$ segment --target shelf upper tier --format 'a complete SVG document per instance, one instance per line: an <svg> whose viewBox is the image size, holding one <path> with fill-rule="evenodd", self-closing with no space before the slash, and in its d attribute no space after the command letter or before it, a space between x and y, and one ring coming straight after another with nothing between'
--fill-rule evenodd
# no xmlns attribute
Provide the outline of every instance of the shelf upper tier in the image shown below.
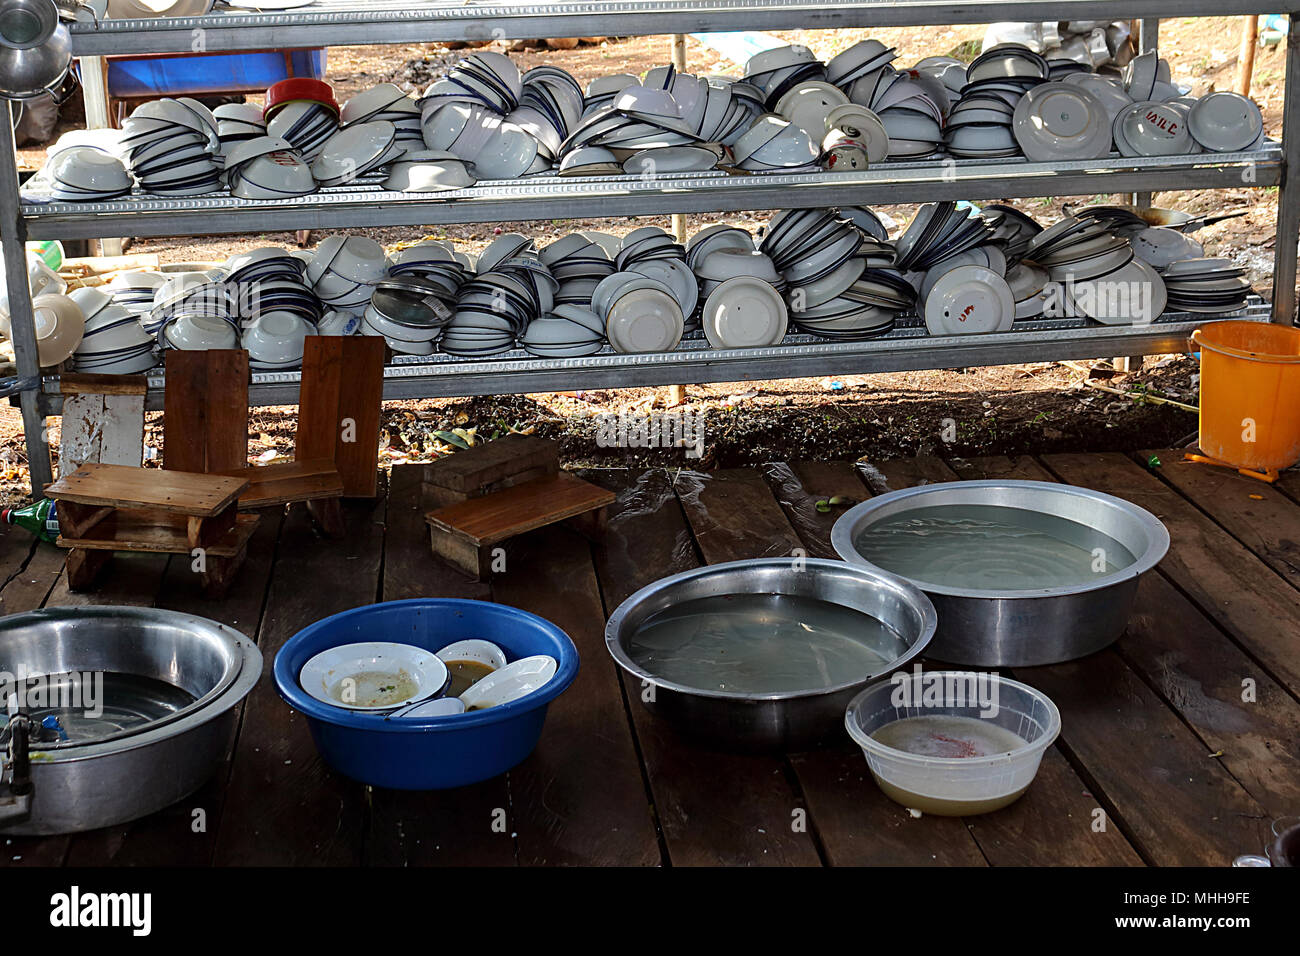
<svg viewBox="0 0 1300 956"><path fill-rule="evenodd" d="M870 28L993 22L1243 15L1271 12L1270 5L1253 0L995 0L754 0L627 0L535 3L421 2L417 0L319 0L314 5L296 10L260 13L230 10L195 18L162 18L78 23L73 27L74 53L79 56L193 52L200 38L204 52L345 45L402 44L432 41L687 33L728 30Z"/></svg>
<svg viewBox="0 0 1300 956"><path fill-rule="evenodd" d="M385 369L383 398L441 397L638 386L739 381L1053 361L1186 351L1191 331L1221 316L1168 313L1143 326L1104 326L1081 319L1041 319L1016 322L1012 332L930 337L917 316L899 316L897 328L881 338L852 342L832 342L800 334L790 334L781 345L767 348L712 350L701 337L688 338L672 352L629 355L606 349L597 355L565 359L540 358L517 352L483 360L450 356L403 357ZM261 406L297 403L299 372L253 373L249 403ZM61 401L55 377L47 380L41 397L43 414L59 414ZM159 370L149 373L148 409L162 408L163 374ZM1268 305L1252 295L1250 306L1234 317L1267 321Z"/></svg>
<svg viewBox="0 0 1300 956"><path fill-rule="evenodd" d="M422 198L385 190L375 182L330 189L295 199L250 202L222 194L190 199L165 199L142 195L106 203L24 203L23 214L29 239L142 237L479 222L504 222L837 206L841 205L1081 195L1179 189L1262 187L1280 183L1282 152L1275 142L1253 152L1032 163L1025 160L890 162L864 171L740 176L717 173L664 174L653 181L634 176L589 178L531 177L523 180L480 183L474 187Z"/></svg>

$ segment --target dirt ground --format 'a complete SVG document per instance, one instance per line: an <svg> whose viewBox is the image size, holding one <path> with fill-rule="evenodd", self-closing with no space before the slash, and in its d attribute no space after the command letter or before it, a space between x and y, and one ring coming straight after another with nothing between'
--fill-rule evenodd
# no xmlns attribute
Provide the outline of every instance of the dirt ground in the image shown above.
<svg viewBox="0 0 1300 956"><path fill-rule="evenodd" d="M704 467L718 467L786 458L888 458L930 453L948 456L1163 446L1195 438L1197 401L1197 367L1189 356L1148 357L1142 370L1112 379L1108 370L1047 364L712 385L688 385L686 409L704 415ZM664 410L668 389L627 389L556 394L386 403L380 461L426 460L455 449L444 436L456 427L478 441L514 427L558 438L569 464L652 461L701 467L681 449L602 448L597 440L599 416L607 412ZM1271 286L1276 189L1244 189L1160 193L1155 204L1204 214L1244 209L1246 215L1197 232L1207 253L1239 261L1261 293ZM1160 53L1170 61L1174 79L1199 94L1232 86L1236 73L1239 18L1162 20ZM327 76L342 98L389 79L411 89L425 86L461 53L434 45L330 49ZM971 58L985 28L972 26L778 33L826 58L869 35L899 48L899 66L939 53ZM562 66L581 81L616 72L639 73L670 60L669 37L615 38L565 51L530 49L510 53L524 68L544 62ZM389 247L429 236L452 239L458 246L476 252L502 231L527 231L544 243L576 229L599 228L619 235L652 221L669 228L667 216L645 220L559 221L439 227L436 231L400 228L361 230ZM241 249L295 243L292 233L270 231L252 235L138 240L131 252L157 253L163 262L220 261ZM1262 108L1268 135L1280 136L1284 69L1283 52L1276 46L1258 50L1252 95ZM0 498L9 500L25 493L25 457L17 409L0 408ZM292 454L294 408L254 409L250 458ZM737 73L740 68L690 37L687 67L695 72ZM1013 201L1040 221L1052 221L1061 214L1061 199ZM770 210L725 217L753 231L766 222ZM161 443L159 415L151 415L147 443L157 461ZM915 209L887 205L874 207L904 226ZM34 168L44 160L41 145L20 150L20 158ZM718 217L691 216L687 228L694 232ZM1123 197L1097 195L1064 202L1124 201Z"/></svg>

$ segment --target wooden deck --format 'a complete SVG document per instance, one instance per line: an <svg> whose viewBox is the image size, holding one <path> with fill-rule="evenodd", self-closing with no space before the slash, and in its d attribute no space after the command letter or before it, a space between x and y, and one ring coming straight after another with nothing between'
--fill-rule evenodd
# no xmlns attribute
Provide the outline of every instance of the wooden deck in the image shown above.
<svg viewBox="0 0 1300 956"><path fill-rule="evenodd" d="M317 539L301 506L263 518L229 597L218 604L203 598L186 559L157 554L119 557L94 595L71 594L61 573L62 553L9 528L0 539L0 599L4 613L87 603L150 604L204 614L255 635L267 659L263 680L248 698L229 762L214 781L188 801L133 824L70 837L3 839L4 865L200 864L347 865L731 864L746 865L1227 865L1236 854L1262 852L1271 819L1300 808L1300 478L1289 474L1276 488L1217 469L1183 464L1177 452L1158 451L1164 465L1152 473L1140 465L1150 455L1086 454L950 462L928 459L879 464L810 463L721 472L583 473L619 493L601 547L561 527L531 532L508 550L509 571L480 586L431 558L416 467L398 467L377 501L345 506L349 532L343 540ZM645 582L703 563L788 554L796 548L827 557L834 514L818 514L814 502L835 493L859 499L885 489L958 478L1007 477L1059 480L1120 495L1157 513L1169 527L1174 544L1158 572L1144 580L1128 633L1114 648L1077 662L1013 673L1052 696L1063 713L1063 731L1027 796L1003 811L966 820L911 816L876 790L860 752L849 744L813 753L751 758L706 752L680 740L642 708L603 648L605 614ZM582 653L582 673L552 708L536 754L506 776L457 791L417 793L371 790L334 774L318 760L303 720L281 703L270 677L270 661L288 636L325 615L368 602L426 595L481 597L532 610L565 627ZM205 810L206 828L194 833L194 808Z"/></svg>

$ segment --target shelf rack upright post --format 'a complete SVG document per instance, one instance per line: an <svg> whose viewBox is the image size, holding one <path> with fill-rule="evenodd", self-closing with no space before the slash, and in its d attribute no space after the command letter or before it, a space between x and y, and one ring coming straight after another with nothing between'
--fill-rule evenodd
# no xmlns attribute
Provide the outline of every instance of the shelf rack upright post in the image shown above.
<svg viewBox="0 0 1300 956"><path fill-rule="evenodd" d="M27 239L148 237L264 231L272 220L276 231L702 213L856 204L998 199L1241 187L1279 187L1272 304L1255 302L1246 311L1253 318L1292 323L1296 313L1296 256L1300 227L1300 176L1287 175L1300 164L1300 41L1293 30L1287 38L1283 139L1244 153L1040 163L998 160L890 162L864 171L729 177L724 174L668 174L647 182L634 177L581 180L546 177L487 183L430 198L387 192L375 182L331 189L303 199L256 203L220 195L175 201L145 196L107 203L71 204L25 202L19 197L12 125L0 121L0 247L4 250L18 376L40 381L23 249ZM667 35L716 31L930 26L1015 20L1140 19L1153 25L1158 19L1273 13L1257 0L890 0L566 0L536 3L469 3L434 0L320 0L310 7L278 12L225 11L200 17L77 23L71 28L76 56L189 52L200 37L205 51L608 35ZM744 380L1133 355L1184 350L1198 316L1169 313L1147 324L1117 327L1064 318L1017 322L1014 332L933 338L913 319L883 338L844 343L791 335L780 347L715 351L685 341L677 352L646 356L605 353L582 359L542 359L515 354L498 359L402 358L386 369L384 395L388 399ZM34 492L52 478L44 420L62 408L56 378L19 394ZM295 403L298 373L255 374L249 397L254 405ZM161 371L151 374L147 408L161 408Z"/></svg>

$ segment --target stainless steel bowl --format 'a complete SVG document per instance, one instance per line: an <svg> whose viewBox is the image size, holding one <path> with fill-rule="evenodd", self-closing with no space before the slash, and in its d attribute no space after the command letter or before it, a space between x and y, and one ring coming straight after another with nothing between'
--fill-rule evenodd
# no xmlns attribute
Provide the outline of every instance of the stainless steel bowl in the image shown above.
<svg viewBox="0 0 1300 956"><path fill-rule="evenodd" d="M698 740L725 750L751 751L804 749L843 737L843 715L848 702L869 683L904 666L924 650L936 628L936 611L922 592L893 575L832 560L771 558L717 564L664 578L634 593L617 608L606 626L606 645L618 665L638 682L638 697L647 708ZM789 595L824 600L860 611L892 627L909 647L899 658L851 682L790 693L752 694L697 688L669 681L645 669L630 657L627 646L648 617L680 602L740 593Z"/></svg>
<svg viewBox="0 0 1300 956"><path fill-rule="evenodd" d="M985 480L932 484L891 492L854 506L836 521L831 539L837 554L854 565L885 571L865 559L853 544L871 525L912 511L944 505L984 505L1042 512L1095 529L1120 543L1137 558L1132 564L1076 585L1024 591L996 591L963 588L907 579L929 596L938 611L939 627L927 654L937 659L961 665L989 667L1034 666L1070 660L1096 652L1114 642L1124 630L1141 575L1153 569L1169 549L1169 534L1153 514L1125 500L1088 489L1048 482Z"/></svg>
<svg viewBox="0 0 1300 956"><path fill-rule="evenodd" d="M30 744L30 775L14 793L14 760L5 767L8 783L0 787L0 832L19 834L49 834L75 832L133 820L169 805L197 790L224 761L236 717L236 706L257 683L263 660L255 644L236 630L201 617L153 608L93 607L53 608L0 618L0 671L13 677L106 671L156 679L185 690L196 699L165 717L84 743Z"/></svg>

